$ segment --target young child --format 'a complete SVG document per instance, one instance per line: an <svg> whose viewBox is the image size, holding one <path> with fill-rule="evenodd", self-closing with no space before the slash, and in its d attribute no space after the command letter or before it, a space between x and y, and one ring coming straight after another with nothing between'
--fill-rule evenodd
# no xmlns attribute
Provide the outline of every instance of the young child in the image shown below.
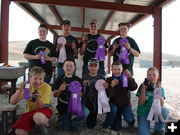
<svg viewBox="0 0 180 135"><path fill-rule="evenodd" d="M162 96L160 100L161 106L162 115L165 121L167 119L169 111L165 108L163 107L165 95L164 93L164 89L160 86L158 81L159 73L158 69L156 67L152 67L147 70L147 77L143 83L140 86L138 90L137 94L136 94L139 99L138 104L137 114L138 116L138 135L149 135L151 134L150 127L150 122L151 121L147 120L149 112L150 112L151 107L153 103L154 97L154 88L156 87L160 87L161 89ZM163 129L165 126L164 122L160 121L159 122L155 122L155 126L154 129L155 135L163 135L164 133L164 129Z"/></svg>
<svg viewBox="0 0 180 135"><path fill-rule="evenodd" d="M81 120L72 120L72 114L68 113L67 110L70 99L71 93L68 89L68 85L72 82L74 81L78 81L78 82L82 83L81 79L73 74L75 70L75 62L71 60L65 60L64 64L63 65L63 69L65 73L65 75L59 76L56 80L53 87L53 94L55 98L56 96L58 101L57 108L59 114L60 128L63 131L69 131L73 130L74 127L78 125L80 126L81 124ZM80 91L81 95L82 95L82 90ZM83 117L87 115L85 113Z"/></svg>
<svg viewBox="0 0 180 135"><path fill-rule="evenodd" d="M52 114L52 111L50 103L51 101L51 88L48 84L44 82L45 72L43 68L35 66L30 71L30 84L29 93L33 96L29 96L29 98L25 101L27 102L26 109L25 113L21 115L21 116L12 127L15 131L16 135L28 135L32 130L35 124L40 125L42 125L43 133L41 134L46 135L48 135L49 134L47 129L48 123L48 121ZM22 82L20 86L19 90L15 91L17 92L11 96L10 103L15 104L19 102L20 100L24 98L24 94L25 86L27 82Z"/></svg>
<svg viewBox="0 0 180 135"><path fill-rule="evenodd" d="M134 116L132 113L131 106L129 105L130 103L128 94L128 90L130 90L132 91L137 89L137 84L133 78L132 79L131 73L127 70L124 71L126 72L128 79L128 87L124 87L123 84L123 68L122 64L118 61L117 61L113 63L111 69L112 73L112 77L107 78L107 83L108 81L109 86L106 90L107 94L110 99L109 104L110 102L111 112L109 113L107 113L106 118L102 126L104 128L111 128L111 129L116 131L121 130L122 126L122 114L125 110L126 111L126 115L128 116L126 120L127 121L129 126L132 127L134 126L134 122L135 122Z"/></svg>
<svg viewBox="0 0 180 135"><path fill-rule="evenodd" d="M95 89L95 84L97 80L102 79L106 80L105 79L102 75L100 75L97 73L99 68L99 61L96 59L93 58L89 59L88 63L88 67L89 73L83 76L83 80L84 92L84 96L85 106L89 109L90 113L87 118L86 120L86 124L88 128L94 128L96 125L96 121L98 110L97 111L98 107L97 102L98 102L97 100L98 96L98 92L96 88ZM105 88L107 87L107 84L104 84Z"/></svg>

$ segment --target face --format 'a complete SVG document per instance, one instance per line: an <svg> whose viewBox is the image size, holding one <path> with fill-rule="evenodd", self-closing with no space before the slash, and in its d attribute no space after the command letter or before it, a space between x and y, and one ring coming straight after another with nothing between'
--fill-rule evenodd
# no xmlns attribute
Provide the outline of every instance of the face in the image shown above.
<svg viewBox="0 0 180 135"><path fill-rule="evenodd" d="M39 38L42 40L46 40L46 37L48 33L47 29L43 27L40 27L38 30Z"/></svg>
<svg viewBox="0 0 180 135"><path fill-rule="evenodd" d="M97 33L97 24L93 24L95 23L91 24L90 25L90 33Z"/></svg>
<svg viewBox="0 0 180 135"><path fill-rule="evenodd" d="M159 75L157 71L153 70L149 70L147 73L147 77L150 82L155 85L157 82Z"/></svg>
<svg viewBox="0 0 180 135"><path fill-rule="evenodd" d="M70 75L72 75L75 70L75 66L73 62L71 61L66 61L64 64L63 69L65 72L65 74Z"/></svg>
<svg viewBox="0 0 180 135"><path fill-rule="evenodd" d="M122 73L123 70L122 65L113 65L111 70L113 75L117 77L119 77Z"/></svg>
<svg viewBox="0 0 180 135"><path fill-rule="evenodd" d="M41 86L44 82L44 74L42 73L43 74L32 75L30 79L30 82L32 86L36 89L41 87Z"/></svg>
<svg viewBox="0 0 180 135"><path fill-rule="evenodd" d="M128 31L129 30L127 26L125 25L120 25L119 30L121 38L122 37L127 37Z"/></svg>
<svg viewBox="0 0 180 135"><path fill-rule="evenodd" d="M95 64L90 64L92 65L88 65L88 67L89 73L94 74L96 74L99 68L99 65Z"/></svg>
<svg viewBox="0 0 180 135"><path fill-rule="evenodd" d="M62 30L65 32L70 32L71 28L72 27L68 24L64 24L63 26L62 24Z"/></svg>

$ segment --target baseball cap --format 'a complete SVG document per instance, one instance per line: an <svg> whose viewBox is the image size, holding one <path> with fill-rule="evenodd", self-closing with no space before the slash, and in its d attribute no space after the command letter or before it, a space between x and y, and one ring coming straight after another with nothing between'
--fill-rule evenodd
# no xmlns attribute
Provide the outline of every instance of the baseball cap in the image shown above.
<svg viewBox="0 0 180 135"><path fill-rule="evenodd" d="M89 24L97 24L97 20L95 19L91 19Z"/></svg>
<svg viewBox="0 0 180 135"><path fill-rule="evenodd" d="M71 25L71 22L68 20L63 20L61 25L62 25L66 24Z"/></svg>
<svg viewBox="0 0 180 135"><path fill-rule="evenodd" d="M88 65L90 65L94 64L99 65L99 60L95 58L91 58L90 60L89 58Z"/></svg>

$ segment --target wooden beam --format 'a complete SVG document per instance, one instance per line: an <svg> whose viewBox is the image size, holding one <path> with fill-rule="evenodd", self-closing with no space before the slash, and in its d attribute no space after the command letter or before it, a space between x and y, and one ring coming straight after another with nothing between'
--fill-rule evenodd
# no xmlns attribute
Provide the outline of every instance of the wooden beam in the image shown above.
<svg viewBox="0 0 180 135"><path fill-rule="evenodd" d="M113 36L119 35L119 32L117 31L103 30L99 29L98 32L100 34L104 34L115 35ZM85 28L75 27L71 27L71 31L84 32L89 32L89 28ZM53 25L48 25L47 24L48 28L53 29L57 29L61 30L62 29L61 26Z"/></svg>
<svg viewBox="0 0 180 135"><path fill-rule="evenodd" d="M107 10L116 11L131 12L136 13L149 14L153 14L153 7L149 6L134 5L130 4L124 4L112 2L99 1L83 0L51 0L11 0L11 1L23 3L33 3L42 4L53 5L70 6L74 7L89 8L98 9Z"/></svg>
<svg viewBox="0 0 180 135"><path fill-rule="evenodd" d="M81 8L81 28L84 28L85 20L85 8ZM82 34L83 37L84 33L84 31Z"/></svg>
<svg viewBox="0 0 180 135"><path fill-rule="evenodd" d="M55 6L51 5L48 5L48 6L50 10L54 15L58 23L61 25L61 24L63 20L59 13L58 12Z"/></svg>
<svg viewBox="0 0 180 135"><path fill-rule="evenodd" d="M15 3L20 7L27 13L31 16L37 21L40 23L48 24L45 19L44 19L33 9L27 4L25 3ZM50 29L50 31L54 34L58 35L56 31L55 33L55 31Z"/></svg>
<svg viewBox="0 0 180 135"><path fill-rule="evenodd" d="M154 11L155 12L154 17L154 49L153 53L154 51L153 56L153 65L157 67L158 68L160 73L160 79L159 77L160 81L162 77L162 8L155 8Z"/></svg>

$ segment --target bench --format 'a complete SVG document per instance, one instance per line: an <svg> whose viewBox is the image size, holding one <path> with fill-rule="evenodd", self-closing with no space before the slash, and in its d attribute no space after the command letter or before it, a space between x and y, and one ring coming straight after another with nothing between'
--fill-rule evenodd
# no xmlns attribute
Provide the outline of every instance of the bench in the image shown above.
<svg viewBox="0 0 180 135"><path fill-rule="evenodd" d="M13 123L15 123L16 119L16 111L19 106L18 104L13 104L15 105L8 103L0 103L0 112L2 112L2 117L1 115L2 120L1 125L1 135L6 135L8 134L8 130L9 130ZM8 120L8 112L10 112L12 119L12 121L9 125Z"/></svg>

